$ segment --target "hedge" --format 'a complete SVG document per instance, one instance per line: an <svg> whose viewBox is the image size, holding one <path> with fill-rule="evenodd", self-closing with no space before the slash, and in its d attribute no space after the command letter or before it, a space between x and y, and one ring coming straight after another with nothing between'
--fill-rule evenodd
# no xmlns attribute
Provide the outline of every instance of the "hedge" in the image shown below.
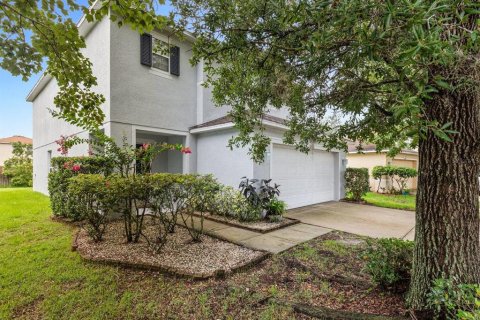
<svg viewBox="0 0 480 320"><path fill-rule="evenodd" d="M372 171L372 176L374 179L379 180L379 189L380 189L382 177L386 177L386 178L396 182L400 193L403 193L407 183L408 179L416 177L418 174L417 170L413 168L392 166L375 166ZM388 192L392 191L396 191L392 183L392 190L385 190Z"/></svg>
<svg viewBox="0 0 480 320"><path fill-rule="evenodd" d="M347 194L350 194L351 198L356 201L360 201L365 194L369 191L369 174L367 168L347 168L345 174L345 187Z"/></svg>
<svg viewBox="0 0 480 320"><path fill-rule="evenodd" d="M80 218L79 213L73 205L72 201L67 195L69 179L80 174L101 174L107 176L113 172L113 165L110 160L104 157L94 156L88 157L54 157L51 161L52 170L49 174L48 181L48 188L52 211L54 215L77 220Z"/></svg>

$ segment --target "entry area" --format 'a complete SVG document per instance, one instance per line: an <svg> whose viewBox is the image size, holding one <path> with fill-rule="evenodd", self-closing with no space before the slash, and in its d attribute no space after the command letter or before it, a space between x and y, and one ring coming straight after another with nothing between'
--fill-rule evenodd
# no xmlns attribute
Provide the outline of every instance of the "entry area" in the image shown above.
<svg viewBox="0 0 480 320"><path fill-rule="evenodd" d="M182 153L178 151L166 151L159 154L157 158L153 162L151 168L152 173L164 172L173 173L184 173L184 158ZM141 148L145 144L163 143L174 144L185 144L185 136L176 135L140 130L136 130L136 139L135 144L137 148ZM136 170L140 170L139 165Z"/></svg>
<svg viewBox="0 0 480 320"><path fill-rule="evenodd" d="M297 151L293 147L279 144L274 144L272 149L271 166L271 177L274 183L279 183L281 192L280 198L288 203L288 208L295 208L328 201L335 200L335 191L337 187L335 183L335 175L337 171L337 167L335 164L336 158L335 153L318 150L314 150L307 154Z"/></svg>

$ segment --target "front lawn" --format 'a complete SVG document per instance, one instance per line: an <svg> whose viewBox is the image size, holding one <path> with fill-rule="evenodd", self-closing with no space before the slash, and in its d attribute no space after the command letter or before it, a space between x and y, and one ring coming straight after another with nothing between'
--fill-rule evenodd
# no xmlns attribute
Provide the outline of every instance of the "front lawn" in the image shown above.
<svg viewBox="0 0 480 320"><path fill-rule="evenodd" d="M226 278L197 281L172 277L157 272L143 271L105 266L83 261L76 252L70 251L74 227L51 220L48 198L29 189L0 189L0 319L22 318L27 319L290 319L294 318L309 319L305 314L305 306L326 307L342 310L398 315L404 312L402 297L375 289L369 277L362 270L363 260L359 258L361 238L340 233L331 233L275 256L246 271ZM382 319L392 319L388 317L378 317Z"/></svg>
<svg viewBox="0 0 480 320"><path fill-rule="evenodd" d="M416 195L397 195L383 194L372 192L368 192L363 198L364 201L369 204L381 207L414 211L415 207Z"/></svg>

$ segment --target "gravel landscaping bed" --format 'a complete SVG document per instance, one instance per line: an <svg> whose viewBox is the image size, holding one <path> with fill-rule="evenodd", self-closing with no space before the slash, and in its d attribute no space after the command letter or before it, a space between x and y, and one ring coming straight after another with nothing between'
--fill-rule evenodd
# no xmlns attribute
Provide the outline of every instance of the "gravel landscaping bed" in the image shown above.
<svg viewBox="0 0 480 320"><path fill-rule="evenodd" d="M108 225L103 241L96 243L89 238L85 230L79 231L73 245L74 249L78 251L81 256L87 260L136 268L157 270L182 276L203 279L218 276L223 276L237 270L246 268L266 258L268 253L247 248L204 235L201 242L192 242L187 230L182 227L177 227L175 233L169 234L165 246L160 253L156 254L149 247L145 239L140 239L139 243L125 243L123 222L117 221ZM146 236L151 235L153 227L146 222L145 231Z"/></svg>
<svg viewBox="0 0 480 320"><path fill-rule="evenodd" d="M279 229L299 223L301 221L287 218L282 218L282 220L278 222L270 222L265 220L252 222L243 222L225 217L208 213L204 214L204 218L208 220L214 221L241 228L258 232L265 233ZM193 215L200 217L199 213Z"/></svg>

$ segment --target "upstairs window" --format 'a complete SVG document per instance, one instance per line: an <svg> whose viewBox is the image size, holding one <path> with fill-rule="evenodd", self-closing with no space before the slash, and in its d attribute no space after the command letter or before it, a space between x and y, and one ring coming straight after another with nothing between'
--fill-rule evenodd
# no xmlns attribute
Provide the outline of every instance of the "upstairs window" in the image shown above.
<svg viewBox="0 0 480 320"><path fill-rule="evenodd" d="M168 43L164 41L158 39L152 36L152 67L166 72L170 72L170 52Z"/></svg>

